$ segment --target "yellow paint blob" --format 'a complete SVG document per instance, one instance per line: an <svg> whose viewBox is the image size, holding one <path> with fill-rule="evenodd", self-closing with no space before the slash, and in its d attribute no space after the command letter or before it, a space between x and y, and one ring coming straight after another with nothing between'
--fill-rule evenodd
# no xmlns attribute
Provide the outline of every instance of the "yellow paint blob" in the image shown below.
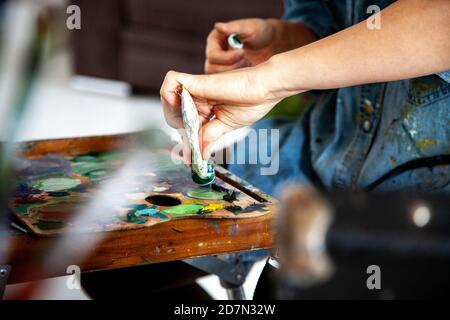
<svg viewBox="0 0 450 320"><path fill-rule="evenodd" d="M224 209L226 205L222 203L211 203L213 204L209 204L201 209L202 213L210 213L219 210Z"/></svg>

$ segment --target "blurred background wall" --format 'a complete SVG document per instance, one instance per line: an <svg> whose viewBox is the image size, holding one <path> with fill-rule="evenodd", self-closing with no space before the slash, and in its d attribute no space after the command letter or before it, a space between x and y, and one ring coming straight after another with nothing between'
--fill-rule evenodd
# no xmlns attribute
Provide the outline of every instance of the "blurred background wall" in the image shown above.
<svg viewBox="0 0 450 320"><path fill-rule="evenodd" d="M281 17L283 10L283 0L193 0L187 1L169 0L75 0L70 2L81 7L82 17L82 29L71 33L74 52L74 70L76 74L123 81L128 83L135 89L158 90L167 71L174 70L191 73L203 73L206 38L216 22L252 17L266 18L271 17Z"/></svg>

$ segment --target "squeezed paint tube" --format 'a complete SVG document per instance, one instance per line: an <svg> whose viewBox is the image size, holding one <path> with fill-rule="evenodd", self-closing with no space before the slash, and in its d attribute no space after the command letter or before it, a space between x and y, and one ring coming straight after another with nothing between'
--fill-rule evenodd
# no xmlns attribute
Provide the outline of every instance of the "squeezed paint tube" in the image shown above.
<svg viewBox="0 0 450 320"><path fill-rule="evenodd" d="M231 48L236 49L242 49L244 46L244 44L240 35L236 34L230 34L228 37L228 43Z"/></svg>
<svg viewBox="0 0 450 320"><path fill-rule="evenodd" d="M201 125L197 109L191 96L187 90L183 88L181 95L182 108L181 109L185 132L190 145L191 153L191 169L193 181L200 185L209 185L215 180L215 174L214 166L210 161L203 160L201 152L199 136L200 127Z"/></svg>

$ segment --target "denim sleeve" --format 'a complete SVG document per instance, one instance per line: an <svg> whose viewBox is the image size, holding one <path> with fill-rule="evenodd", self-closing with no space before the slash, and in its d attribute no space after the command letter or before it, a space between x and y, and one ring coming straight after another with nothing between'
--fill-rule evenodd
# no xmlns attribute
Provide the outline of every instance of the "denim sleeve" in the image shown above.
<svg viewBox="0 0 450 320"><path fill-rule="evenodd" d="M450 70L444 72L437 74L448 83L450 83Z"/></svg>
<svg viewBox="0 0 450 320"><path fill-rule="evenodd" d="M330 13L328 8L324 5L322 0L285 0L285 12L283 18L285 20L293 22L301 22L313 31L318 37L323 38L335 33L333 25L334 18Z"/></svg>

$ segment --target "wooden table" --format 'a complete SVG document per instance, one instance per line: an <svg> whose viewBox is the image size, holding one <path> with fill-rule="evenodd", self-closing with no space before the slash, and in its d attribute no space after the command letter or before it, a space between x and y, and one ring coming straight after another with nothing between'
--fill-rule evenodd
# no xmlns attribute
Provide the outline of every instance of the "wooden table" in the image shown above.
<svg viewBox="0 0 450 320"><path fill-rule="evenodd" d="M4 244L9 241L8 249L0 247L0 257L7 257L0 264L12 265L9 284L65 275L68 265L79 265L82 272L119 268L191 258L203 256L267 248L273 247L274 238L271 227L275 212L257 218L241 219L199 219L177 220L142 229L97 233L76 234L70 237L38 237L31 234L22 234L9 230L0 233L0 241ZM90 151L90 148L107 150L121 143L130 143L131 136L125 137L115 138L96 137L77 139L60 139L57 143L48 141L28 142L22 146L22 152L26 155L37 155L46 152L65 150ZM64 250L58 249L63 242ZM90 139L88 144L85 139Z"/></svg>

